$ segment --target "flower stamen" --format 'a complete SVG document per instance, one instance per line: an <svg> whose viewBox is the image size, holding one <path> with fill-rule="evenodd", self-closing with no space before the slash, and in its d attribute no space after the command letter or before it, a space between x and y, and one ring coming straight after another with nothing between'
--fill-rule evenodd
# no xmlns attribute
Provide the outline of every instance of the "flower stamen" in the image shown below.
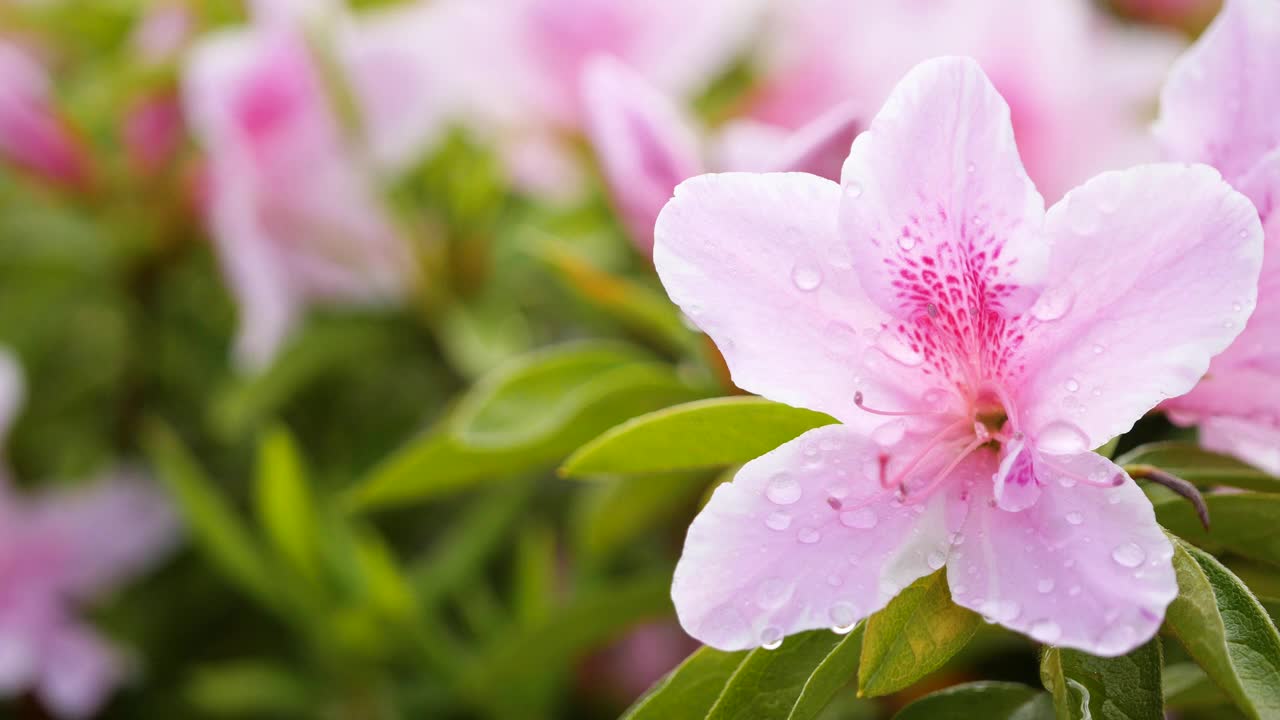
<svg viewBox="0 0 1280 720"><path fill-rule="evenodd" d="M888 411L867 407L864 403L864 397L862 391L856 391L854 395L854 403L861 409L871 414L892 417L942 416L948 416L948 413L933 411Z"/></svg>

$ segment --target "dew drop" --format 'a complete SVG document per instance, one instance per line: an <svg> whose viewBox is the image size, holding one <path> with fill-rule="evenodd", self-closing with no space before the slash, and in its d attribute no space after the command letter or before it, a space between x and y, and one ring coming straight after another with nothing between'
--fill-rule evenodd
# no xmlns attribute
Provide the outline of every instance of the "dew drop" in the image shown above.
<svg viewBox="0 0 1280 720"><path fill-rule="evenodd" d="M1118 564L1124 567L1131 568L1136 568L1142 563L1145 558L1145 553L1141 547L1134 543L1130 542L1116 547L1112 552L1112 559Z"/></svg>
<svg viewBox="0 0 1280 720"><path fill-rule="evenodd" d="M946 557L944 553L936 550L928 554L926 561L929 567L933 570L939 570L946 564Z"/></svg>
<svg viewBox="0 0 1280 720"><path fill-rule="evenodd" d="M813 544L821 541L821 533L815 528L807 526L800 529L797 534L797 539L800 543L807 544Z"/></svg>
<svg viewBox="0 0 1280 720"><path fill-rule="evenodd" d="M803 493L799 484L787 474L779 473L770 480L766 490L766 496L773 503L779 505L789 505L798 501Z"/></svg>
<svg viewBox="0 0 1280 720"><path fill-rule="evenodd" d="M1241 312L1243 309L1242 303L1236 302L1232 306L1232 310L1235 312Z"/></svg>
<svg viewBox="0 0 1280 720"><path fill-rule="evenodd" d="M761 631L760 636L761 647L767 650L777 649L782 643L783 637L783 633L781 629L774 626L768 626Z"/></svg>
<svg viewBox="0 0 1280 720"><path fill-rule="evenodd" d="M1052 591L1055 586L1055 581L1051 578L1043 578L1037 584L1037 591L1042 594L1046 594Z"/></svg>
<svg viewBox="0 0 1280 720"><path fill-rule="evenodd" d="M898 419L889 422L879 426L872 433L872 440L877 444L883 447L888 447L896 444L902 440L905 434L906 425L905 421Z"/></svg>
<svg viewBox="0 0 1280 720"><path fill-rule="evenodd" d="M1068 392L1077 392L1080 388L1080 384L1078 380L1074 378L1069 378L1064 384L1064 386Z"/></svg>
<svg viewBox="0 0 1280 720"><path fill-rule="evenodd" d="M1029 633L1033 639L1043 643L1050 644L1054 643L1061 637L1062 631L1060 626L1051 620L1037 620L1030 626Z"/></svg>
<svg viewBox="0 0 1280 720"><path fill-rule="evenodd" d="M785 604L790 598L794 588L779 578L770 578L761 582L757 589L756 603L763 609L776 609Z"/></svg>
<svg viewBox="0 0 1280 720"><path fill-rule="evenodd" d="M1080 453L1088 449L1088 438L1079 428L1072 424L1061 421L1055 421L1042 428L1037 434L1036 441L1040 450L1053 455L1066 455Z"/></svg>
<svg viewBox="0 0 1280 720"><path fill-rule="evenodd" d="M952 588L954 596L962 596L967 593L968 587L962 584L957 584Z"/></svg>
<svg viewBox="0 0 1280 720"><path fill-rule="evenodd" d="M832 623L832 628L833 632L843 635L849 633L857 623L857 614L856 610L852 604L846 601L838 601L832 605L829 611L829 616Z"/></svg>
<svg viewBox="0 0 1280 720"><path fill-rule="evenodd" d="M790 515L782 512L773 512L768 515L765 520L765 525L770 529L777 531L784 531L790 526L792 519Z"/></svg>
<svg viewBox="0 0 1280 720"><path fill-rule="evenodd" d="M972 163L971 163L966 167L967 172L971 174L976 172L976 165Z"/></svg>
<svg viewBox="0 0 1280 720"><path fill-rule="evenodd" d="M1104 346L1100 344L1094 344L1092 348L1093 352L1097 355L1101 355L1105 350Z"/></svg>
<svg viewBox="0 0 1280 720"><path fill-rule="evenodd" d="M867 529L874 528L878 521L876 513L870 508L863 508L843 512L838 516L841 524L851 528L862 529Z"/></svg>
<svg viewBox="0 0 1280 720"><path fill-rule="evenodd" d="M880 333L876 340L877 347L889 357L899 363L908 367L914 367L920 365L923 361L923 356L908 345L893 332L887 330Z"/></svg>
<svg viewBox="0 0 1280 720"><path fill-rule="evenodd" d="M863 193L863 188L858 182L850 182L845 188L845 193L848 198L859 198Z"/></svg>
<svg viewBox="0 0 1280 720"><path fill-rule="evenodd" d="M1051 289L1043 293L1031 307L1030 314L1036 319L1042 322L1051 322L1062 318L1070 309L1073 302L1073 297L1070 292L1064 289Z"/></svg>
<svg viewBox="0 0 1280 720"><path fill-rule="evenodd" d="M916 240L912 237L904 235L899 237L898 242L899 247L904 251L908 251L914 248L916 244Z"/></svg>
<svg viewBox="0 0 1280 720"><path fill-rule="evenodd" d="M815 266L801 264L794 267L792 274L792 281L796 288L804 292L810 292L815 290L822 284L823 278L821 271Z"/></svg>
<svg viewBox="0 0 1280 720"><path fill-rule="evenodd" d="M1083 517L1081 513L1072 511L1066 514L1065 520L1072 525L1080 525L1083 521Z"/></svg>

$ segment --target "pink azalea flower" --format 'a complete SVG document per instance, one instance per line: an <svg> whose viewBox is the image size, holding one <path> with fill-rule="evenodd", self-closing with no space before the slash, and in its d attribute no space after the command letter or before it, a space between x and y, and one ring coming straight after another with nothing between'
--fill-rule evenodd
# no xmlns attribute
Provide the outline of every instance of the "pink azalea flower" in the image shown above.
<svg viewBox="0 0 1280 720"><path fill-rule="evenodd" d="M1214 302L1232 307L1235 324L1247 325L1233 346L1213 360L1207 375L1190 394L1165 403L1176 421L1200 424L1202 443L1210 448L1238 456L1274 474L1280 474L1280 336L1280 74L1280 4L1267 0L1231 0L1198 42L1175 66L1163 91L1161 116L1154 131L1172 158L1211 164L1255 203L1265 228L1266 248L1256 311L1249 296L1220 296Z"/></svg>
<svg viewBox="0 0 1280 720"><path fill-rule="evenodd" d="M1048 209L1022 167L1007 106L974 60L945 58L924 63L906 76L850 150L840 184L802 173L704 175L682 183L657 221L654 261L671 298L717 343L739 387L778 401L829 413L843 423L814 430L745 465L732 483L719 487L690 528L671 591L681 623L697 639L724 650L776 644L787 634L827 626L842 632L882 607L910 582L945 567L954 601L1040 641L1106 655L1123 654L1153 636L1177 591L1169 545L1141 489L1112 461L1091 452L1165 398L1189 389L1240 330L1223 297L1253 298L1261 260L1261 229L1250 203L1208 166L1148 165L1094 177Z"/></svg>
<svg viewBox="0 0 1280 720"><path fill-rule="evenodd" d="M636 244L646 255L652 252L654 221L680 181L712 169L764 171L805 171L833 179L839 178L839 167L859 127L851 109L841 106L796 132L755 123L735 123L720 140L719 158L677 103L619 61L610 57L596 59L584 74L587 133L595 148L613 199Z"/></svg>
<svg viewBox="0 0 1280 720"><path fill-rule="evenodd" d="M70 187L81 187L89 182L88 160L81 145L74 137L54 105L49 78L45 68L27 52L16 44L0 39L0 157L55 183Z"/></svg>
<svg viewBox="0 0 1280 720"><path fill-rule="evenodd" d="M868 113L877 109L900 76L920 61L939 55L975 56L1011 106L1016 136L1027 170L1050 201L1093 174L1158 157L1145 130L1160 82L1182 44L1176 37L1151 30L1123 27L1087 0L1057 0L1045 3L1005 0L788 0L775 4L775 15L767 25L763 85L752 112L765 121L795 127L838 103L856 99Z"/></svg>
<svg viewBox="0 0 1280 720"><path fill-rule="evenodd" d="M11 696L31 689L49 711L60 718L83 718L94 714L131 670L126 656L76 615L79 607L114 590L119 585L151 566L169 550L176 538L176 517L163 497L138 478L123 473L104 479L83 490L23 497L10 488L6 478L0 478L0 695ZM20 372L10 356L0 354L0 430L7 430L20 404L23 392Z"/></svg>
<svg viewBox="0 0 1280 720"><path fill-rule="evenodd" d="M499 137L522 189L544 195L564 187L563 163L544 158L550 146L563 156L569 152L566 139L584 128L585 110L581 93L583 73L592 60L611 56L626 65L665 95L683 100L706 88L738 56L755 27L762 0L705 0L695 3L671 0L443 0L430 9L432 30L422 41L435 46L439 61L452 69L452 105L469 127ZM541 151L544 159L536 165L528 162L530 144Z"/></svg>
<svg viewBox="0 0 1280 720"><path fill-rule="evenodd" d="M409 291L417 278L412 253L380 198L382 176L411 163L439 129L424 98L429 72L405 29L397 27L393 17L332 18L331 51L346 75L359 117L359 128L346 127L315 50L303 31L304 20L277 8L250 29L206 39L193 52L184 79L186 114L208 153L211 185L210 222L224 267L243 310L236 354L245 366L258 369L269 362L306 306L316 302L380 304L395 300Z"/></svg>

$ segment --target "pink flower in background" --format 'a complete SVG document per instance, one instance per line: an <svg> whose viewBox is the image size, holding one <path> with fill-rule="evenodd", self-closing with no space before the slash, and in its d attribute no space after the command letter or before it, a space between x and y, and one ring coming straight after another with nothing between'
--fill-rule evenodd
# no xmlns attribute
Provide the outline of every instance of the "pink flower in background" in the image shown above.
<svg viewBox="0 0 1280 720"><path fill-rule="evenodd" d="M804 171L835 179L859 126L849 108L840 107L795 132L754 124L733 125L720 140L719 159L676 102L653 87L643 77L614 58L598 58L584 73L586 128L598 156L613 199L637 246L647 255L652 251L654 221L680 181L709 170Z"/></svg>
<svg viewBox="0 0 1280 720"><path fill-rule="evenodd" d="M1092 451L1164 399L1188 390L1239 331L1243 317L1221 298L1253 299L1261 260L1261 229L1250 203L1208 166L1150 165L1099 175L1048 209L1021 165L1007 106L974 61L950 58L929 61L909 73L852 148L839 184L807 174L721 174L686 180L657 220L654 261L671 298L717 343L738 386L777 401L830 413L844 424L816 429L745 465L732 483L720 486L690 528L671 591L681 623L694 637L721 649L771 646L789 634L824 626L846 631L914 580L945 567L954 601L1040 641L1109 656L1125 653L1154 635L1176 590L1169 544L1140 488L1119 467Z"/></svg>
<svg viewBox="0 0 1280 720"><path fill-rule="evenodd" d="M435 47L440 63L450 68L451 106L470 127L498 136L523 188L541 194L564 194L564 163L549 159L547 153L567 154L566 139L582 129L586 117L581 92L583 72L592 60L611 56L633 70L660 93L681 101L704 89L742 53L756 25L762 0L705 0L694 3L672 0L443 0L429 9L431 31L420 40ZM536 148L538 164L528 162L530 144Z"/></svg>
<svg viewBox="0 0 1280 720"><path fill-rule="evenodd" d="M1266 250L1256 309L1249 296L1222 295L1212 300L1219 306L1230 306L1235 312L1234 323L1247 326L1230 348L1214 359L1206 376L1191 393L1164 404L1178 421L1200 425L1201 442L1209 448L1238 456L1274 474L1280 474L1280 329L1280 4L1271 0L1228 0L1222 13L1190 51L1175 66L1164 89L1160 118L1154 131L1172 158L1211 164L1255 203L1266 231Z"/></svg>
<svg viewBox="0 0 1280 720"><path fill-rule="evenodd" d="M589 657L580 667L578 683L595 695L606 695L617 702L627 706L699 648L673 620L662 620L644 623L633 628L616 641Z"/></svg>
<svg viewBox="0 0 1280 720"><path fill-rule="evenodd" d="M89 181L88 160L83 149L55 107L48 74L39 62L18 45L0 38L0 158L34 173L52 182L70 187L84 187Z"/></svg>
<svg viewBox="0 0 1280 720"><path fill-rule="evenodd" d="M11 696L31 689L51 713L61 718L83 718L94 714L130 672L128 659L78 616L78 608L113 591L119 585L146 570L170 550L177 536L177 520L166 500L143 480L123 472L100 480L81 490L23 496L9 487L7 478L0 478L0 696ZM9 355L0 355L0 430L7 431L22 401L22 378L16 364Z"/></svg>
<svg viewBox="0 0 1280 720"><path fill-rule="evenodd" d="M260 368L270 362L305 306L317 302L377 304L396 300L410 289L417 277L412 251L383 204L379 191L383 177L412 163L439 131L430 103L430 71L412 37L412 25L392 14L353 18L341 14L303 19L276 8L250 29L207 38L193 51L184 77L185 111L209 157L211 186L210 223L227 273L243 311L236 355L249 368ZM346 81L358 118L344 118L332 82ZM320 51L302 29L305 21L327 30L328 46ZM325 77L318 52L330 52L344 76L341 80Z"/></svg>
<svg viewBox="0 0 1280 720"><path fill-rule="evenodd" d="M763 84L750 112L766 122L797 127L838 103L854 100L868 113L877 109L898 79L916 63L937 55L968 55L976 58L1011 106L1015 133L1028 171L1046 197L1053 201L1069 188L1100 171L1119 168L1158 157L1145 130L1160 82L1182 44L1175 36L1123 26L1094 7L1090 0L1030 2L1023 0L779 0L765 32Z"/></svg>

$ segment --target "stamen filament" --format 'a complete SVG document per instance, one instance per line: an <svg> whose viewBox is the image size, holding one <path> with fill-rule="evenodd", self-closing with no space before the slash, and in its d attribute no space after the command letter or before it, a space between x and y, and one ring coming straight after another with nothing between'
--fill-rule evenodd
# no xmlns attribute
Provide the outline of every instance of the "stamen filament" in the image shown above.
<svg viewBox="0 0 1280 720"><path fill-rule="evenodd" d="M915 502L926 497L951 474L964 459L977 449L990 440L990 436L984 433L977 436L967 445L927 484L922 488L907 491L904 485L900 486L899 498L905 503Z"/></svg>
<svg viewBox="0 0 1280 720"><path fill-rule="evenodd" d="M944 437L955 430L963 427L967 420L962 418L944 428L928 442L922 450L909 460L907 464L894 475L892 479L888 479L882 472L881 483L883 488L888 489L902 484L902 479L931 453L942 441Z"/></svg>
<svg viewBox="0 0 1280 720"><path fill-rule="evenodd" d="M906 417L945 416L949 414L933 411L888 411L876 409L868 407L864 404L864 397L862 391L856 391L854 397L855 404L861 409L869 413L876 415L892 417Z"/></svg>

